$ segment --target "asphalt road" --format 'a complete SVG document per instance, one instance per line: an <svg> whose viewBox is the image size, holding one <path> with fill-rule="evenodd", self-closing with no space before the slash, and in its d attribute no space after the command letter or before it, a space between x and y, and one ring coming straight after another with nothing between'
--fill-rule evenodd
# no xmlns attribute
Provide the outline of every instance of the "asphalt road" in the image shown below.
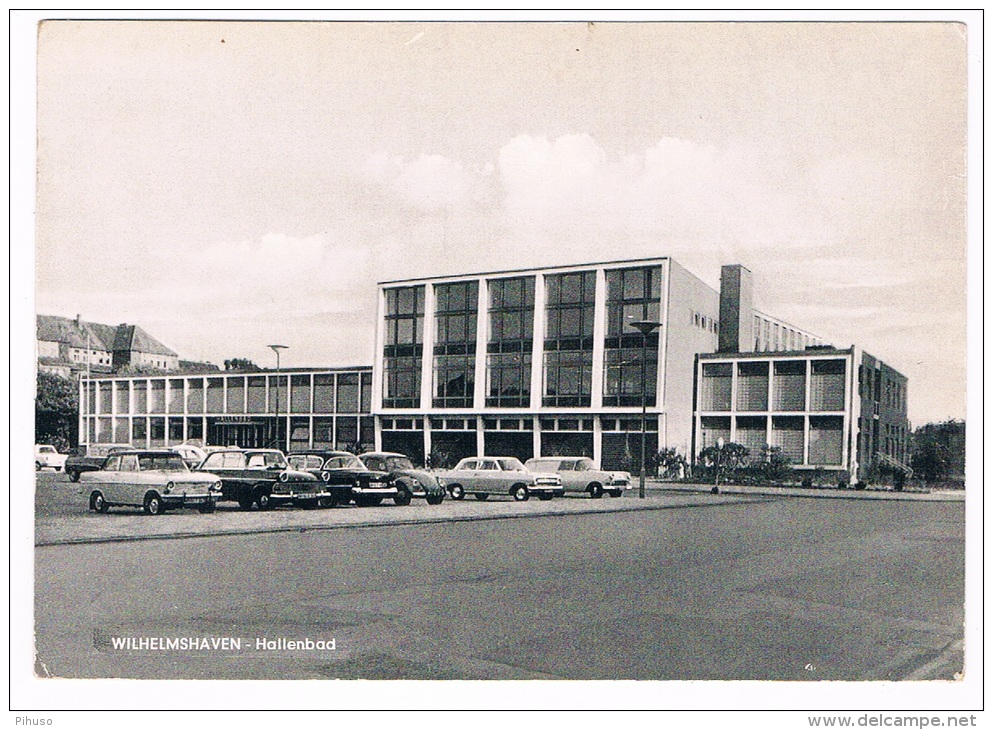
<svg viewBox="0 0 993 730"><path fill-rule="evenodd" d="M361 679L747 679L818 680L949 679L962 668L964 581L964 504L783 499L660 510L216 537L36 547L36 673L64 677ZM228 648L114 649L113 640L230 637ZM259 648L257 640L334 641L334 649Z"/></svg>

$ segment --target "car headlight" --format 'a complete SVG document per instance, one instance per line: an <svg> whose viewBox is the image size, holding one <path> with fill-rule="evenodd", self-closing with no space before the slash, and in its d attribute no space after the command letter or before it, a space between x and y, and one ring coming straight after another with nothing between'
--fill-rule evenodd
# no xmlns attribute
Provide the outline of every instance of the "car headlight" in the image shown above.
<svg viewBox="0 0 993 730"><path fill-rule="evenodd" d="M164 489L163 492L165 494L169 494L173 489L175 485L172 481L171 481L166 484Z"/></svg>
<svg viewBox="0 0 993 730"><path fill-rule="evenodd" d="M222 483L220 480L209 485L208 491L213 492L222 492Z"/></svg>
<svg viewBox="0 0 993 730"><path fill-rule="evenodd" d="M321 479L325 482L328 482L330 479L330 473L327 471L322 471L320 475Z"/></svg>
<svg viewBox="0 0 993 730"><path fill-rule="evenodd" d="M283 483L287 482L289 479L289 475L288 473L284 471L279 475L278 480Z"/></svg>

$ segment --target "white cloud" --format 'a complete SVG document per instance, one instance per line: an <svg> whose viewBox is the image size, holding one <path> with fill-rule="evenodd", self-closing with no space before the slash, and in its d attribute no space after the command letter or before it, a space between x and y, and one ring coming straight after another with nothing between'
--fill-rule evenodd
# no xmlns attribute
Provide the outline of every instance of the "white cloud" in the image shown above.
<svg viewBox="0 0 993 730"><path fill-rule="evenodd" d="M462 164L440 155L422 154L414 160L407 161L400 157L390 157L384 154L378 154L367 159L362 172L365 178L383 190L389 192L405 204L426 212L459 208L471 201L476 181L475 176L464 169Z"/></svg>
<svg viewBox="0 0 993 730"><path fill-rule="evenodd" d="M611 233L651 233L669 242L680 241L695 245L731 244L752 247L812 245L824 241L819 221L804 215L799 201L786 189L777 172L759 153L732 148L725 149L680 138L665 137L640 154L612 156L587 134L573 134L553 140L522 135L508 142L499 152L500 177L504 187L506 210L511 220L526 226L539 225L548 229L584 227Z"/></svg>

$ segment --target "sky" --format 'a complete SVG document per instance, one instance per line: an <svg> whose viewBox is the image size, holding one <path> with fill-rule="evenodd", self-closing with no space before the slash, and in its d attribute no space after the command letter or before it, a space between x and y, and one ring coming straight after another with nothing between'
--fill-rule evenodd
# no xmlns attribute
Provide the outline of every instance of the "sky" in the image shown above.
<svg viewBox="0 0 993 730"><path fill-rule="evenodd" d="M36 313L140 325L186 359L218 363L240 356L274 367L270 343L284 344L283 367L372 364L377 281L671 255L716 290L722 264L741 263L753 271L756 307L842 347L857 345L909 376L909 412L913 425L966 416L966 26L941 22L811 23L269 23L48 21L37 32L37 158L34 283Z"/></svg>

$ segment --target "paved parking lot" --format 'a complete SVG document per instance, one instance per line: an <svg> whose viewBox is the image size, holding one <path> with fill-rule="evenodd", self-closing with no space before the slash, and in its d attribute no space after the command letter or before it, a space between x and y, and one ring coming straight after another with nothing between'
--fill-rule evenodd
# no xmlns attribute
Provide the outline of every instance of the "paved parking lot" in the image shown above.
<svg viewBox="0 0 993 730"><path fill-rule="evenodd" d="M261 520L340 520L386 516L517 513L531 518L389 524L363 529L293 529L173 540L137 540L41 546L35 550L37 672L42 676L231 679L448 679L867 680L952 679L963 667L964 505L950 502L829 500L653 494L650 499L624 498L602 503L608 513L541 516L540 509L586 509L593 500L568 499L544 503L453 503L434 510L424 507L254 513L150 517L129 514L80 517L77 522L96 525L231 524ZM110 645L114 637L232 637L240 642L236 650L152 651ZM258 639L335 639L332 651L259 650ZM354 683L322 684L320 692L329 707L347 706ZM175 706L175 698L142 696L146 707Z"/></svg>
<svg viewBox="0 0 993 730"><path fill-rule="evenodd" d="M470 497L462 501L447 499L442 505L432 506L420 499L403 508L387 502L379 506L360 508L354 505L318 510L309 510L287 507L268 512L240 511L234 502L221 502L216 513L203 515L194 510L178 510L154 517L144 515L139 509L113 508L105 515L88 511L86 493L80 484L70 482L64 474L44 470L36 476L36 545L45 545L215 535L228 535L336 529L340 528L535 517L553 515L590 514L667 509L789 497L836 499L925 501L962 501L965 493L928 494L792 488L723 487L719 495L710 494L710 485L675 484L651 484L645 499L638 499L636 487L620 498L604 497L595 501L584 495L572 495L545 502L535 499L519 504L508 497L479 502Z"/></svg>
<svg viewBox="0 0 993 730"><path fill-rule="evenodd" d="M760 495L712 495L707 492L666 493L654 488L643 501L634 489L621 498L604 497L596 500L583 496L570 496L547 501L534 499L521 503L508 498L493 498L481 503L472 498L461 501L446 499L441 506L427 505L424 500L415 500L410 506L400 507L388 502L376 507L358 507L354 505L317 510L288 507L265 512L239 510L234 502L221 502L216 513L204 515L194 510L178 510L154 517L145 515L139 509L113 508L105 515L89 512L86 493L62 475L49 473L38 476L35 545L47 545L162 538L287 532L387 525L417 524L664 509L766 499Z"/></svg>

